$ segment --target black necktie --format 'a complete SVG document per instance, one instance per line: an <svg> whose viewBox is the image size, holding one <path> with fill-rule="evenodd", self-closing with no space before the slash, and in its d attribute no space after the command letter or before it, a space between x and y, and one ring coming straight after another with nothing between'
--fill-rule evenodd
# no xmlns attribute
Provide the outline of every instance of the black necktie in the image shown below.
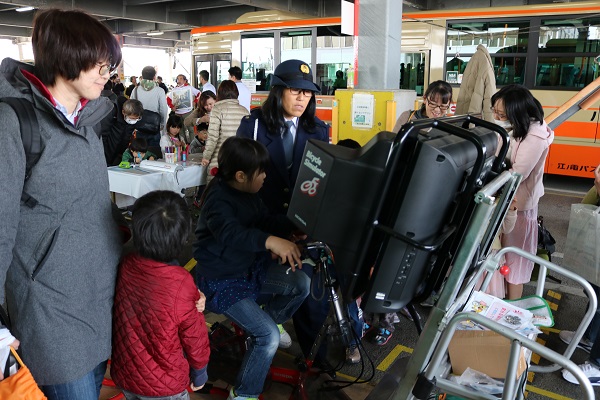
<svg viewBox="0 0 600 400"><path fill-rule="evenodd" d="M291 130L292 125L293 127L293 121L285 121L285 129L282 135L282 139L285 157L286 165L287 169L291 167L293 160L293 155L294 139Z"/></svg>

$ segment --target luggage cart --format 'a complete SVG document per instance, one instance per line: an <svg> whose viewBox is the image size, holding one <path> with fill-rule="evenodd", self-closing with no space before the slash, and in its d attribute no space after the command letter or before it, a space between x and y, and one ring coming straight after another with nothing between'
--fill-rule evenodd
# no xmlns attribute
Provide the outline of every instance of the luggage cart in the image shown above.
<svg viewBox="0 0 600 400"><path fill-rule="evenodd" d="M505 380L505 388L502 398L506 400L523 398L521 388L525 383L527 373L522 373L520 380L515 380L518 359L521 348L525 347L552 362L550 366L530 366L529 371L544 373L551 372L564 368L571 372L577 379L586 399L594 399L594 393L590 382L576 365L569 360L595 313L597 302L595 294L588 282L575 274L550 262L513 247L501 249L496 255L488 257L478 269L469 276L469 270L478 248L495 235L520 179L520 175L504 172L479 191L475 197L475 209L451 271L437 303L433 309L396 389L388 398L395 400L420 399L428 399L434 387L470 399L497 399L497 397L479 392L459 385L446 379L450 369L447 354L448 345L457 326L461 321L468 320L474 321L511 340L511 352ZM508 328L475 313L458 312L464 305L473 291L476 283L485 271L493 272L498 267L503 254L513 252L574 281L581 285L589 299L590 306L576 332L574 339L568 346L563 354L548 349ZM542 296L544 289L545 270L538 280L536 294ZM503 188L500 198L497 203L493 195ZM483 282L484 289L492 278L490 273Z"/></svg>

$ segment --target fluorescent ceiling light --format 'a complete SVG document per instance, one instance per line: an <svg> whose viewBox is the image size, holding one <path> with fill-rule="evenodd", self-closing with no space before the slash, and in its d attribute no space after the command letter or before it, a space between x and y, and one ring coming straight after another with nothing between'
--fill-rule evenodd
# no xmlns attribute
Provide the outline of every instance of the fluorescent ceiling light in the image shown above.
<svg viewBox="0 0 600 400"><path fill-rule="evenodd" d="M24 7L16 8L15 11L20 12L25 12L34 10L34 7L30 6L28 6Z"/></svg>
<svg viewBox="0 0 600 400"><path fill-rule="evenodd" d="M162 31L151 31L146 33L147 36L159 36L164 34L164 32Z"/></svg>

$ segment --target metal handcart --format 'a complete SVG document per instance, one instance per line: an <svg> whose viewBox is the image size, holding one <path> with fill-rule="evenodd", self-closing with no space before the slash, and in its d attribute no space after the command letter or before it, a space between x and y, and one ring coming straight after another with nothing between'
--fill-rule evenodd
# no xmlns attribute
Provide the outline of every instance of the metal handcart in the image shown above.
<svg viewBox="0 0 600 400"><path fill-rule="evenodd" d="M505 384L502 399L522 399L527 374L523 373L519 380L515 380L518 359L522 346L529 349L553 363L547 366L530 366L528 371L544 373L551 372L564 368L573 374L580 384L585 399L594 399L593 387L578 366L569 360L595 313L597 300L591 285L583 278L550 262L514 247L504 248L495 255L487 258L474 273L468 274L477 251L481 246L483 241L493 238L504 215L505 207L511 200L520 179L519 175L504 172L478 192L474 200L476 204L474 212L450 273L437 303L432 310L417 344L395 391L389 398L394 400L419 399L428 399L435 386L445 392L471 399L497 399L497 397L462 386L447 379L450 369L447 352L449 343L459 323L466 320L471 320L511 340L511 351L505 379ZM475 313L457 312L465 305L479 279L485 271L493 272L498 267L503 255L512 252L529 259L540 265L541 270L535 294L542 296L544 289L545 268L570 279L582 286L590 301L589 306L575 334L573 341L569 344L564 353L560 354L525 337L508 328ZM502 188L504 188L498 202L493 196ZM491 272L483 282L484 289L491 279Z"/></svg>

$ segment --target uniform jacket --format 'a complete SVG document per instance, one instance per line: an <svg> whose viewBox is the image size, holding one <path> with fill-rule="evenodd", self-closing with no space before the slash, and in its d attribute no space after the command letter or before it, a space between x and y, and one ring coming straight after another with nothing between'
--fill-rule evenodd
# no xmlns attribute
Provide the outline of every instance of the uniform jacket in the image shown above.
<svg viewBox="0 0 600 400"><path fill-rule="evenodd" d="M456 105L455 115L461 115L469 113L481 113L484 119L493 123L493 115L490 109L492 105L491 98L496 91L496 87L493 64L487 48L480 44L468 63L464 73Z"/></svg>
<svg viewBox="0 0 600 400"><path fill-rule="evenodd" d="M240 105L237 99L227 99L216 102L212 110L210 117L208 131L208 136L202 158L210 160L208 171L218 166L217 158L219 150L222 144L228 137L235 136L238 128L243 117L248 116L248 111L244 107ZM212 179L212 175L208 175L208 180Z"/></svg>
<svg viewBox="0 0 600 400"><path fill-rule="evenodd" d="M102 142L96 130L100 122L114 108L110 100L102 97L85 103L74 126L53 105L50 93L33 75L34 67L5 58L0 66L0 97L23 97L33 102L38 120L44 148L41 156L25 186L26 192L38 200L39 204L34 209L20 204L25 172L25 158L18 120L12 108L0 102L0 125L3 149L0 165L2 187L0 197L0 300L6 294L8 309L13 322L12 333L20 340L23 359L40 386L64 383L78 378L109 358L111 347L112 308L118 260L121 254L121 236L112 214L112 206L108 195L109 187Z"/></svg>
<svg viewBox="0 0 600 400"><path fill-rule="evenodd" d="M291 171L286 168L284 150L280 132L272 133L268 131L262 119L262 110L252 110L251 116L243 118L236 136L254 138L255 123L258 118L256 139L267 147L270 157L270 165L266 172L266 178L263 186L259 193L266 206L273 213L286 214L306 144L309 139L321 140L325 142L329 142L329 130L327 125L317 118L314 132L308 132L302 126L302 118L299 119L294 145L293 160Z"/></svg>
<svg viewBox="0 0 600 400"><path fill-rule="evenodd" d="M207 366L210 353L206 323L203 314L198 312L195 305L200 296L192 276L182 267L148 259L136 254L130 254L124 258L120 268L115 296L113 351L111 369L111 376L118 386L134 393L146 396L168 396L183 392L190 383L190 366L195 369L202 369Z"/></svg>
<svg viewBox="0 0 600 400"><path fill-rule="evenodd" d="M512 144L511 158L512 168L510 170L521 174L523 178L519 186L515 195L517 202L517 210L522 211L529 210L537 207L539 199L544 194L543 177L543 172L550 145L555 137L553 132L544 121L542 125L537 122L532 122L527 135L523 141L515 140Z"/></svg>

